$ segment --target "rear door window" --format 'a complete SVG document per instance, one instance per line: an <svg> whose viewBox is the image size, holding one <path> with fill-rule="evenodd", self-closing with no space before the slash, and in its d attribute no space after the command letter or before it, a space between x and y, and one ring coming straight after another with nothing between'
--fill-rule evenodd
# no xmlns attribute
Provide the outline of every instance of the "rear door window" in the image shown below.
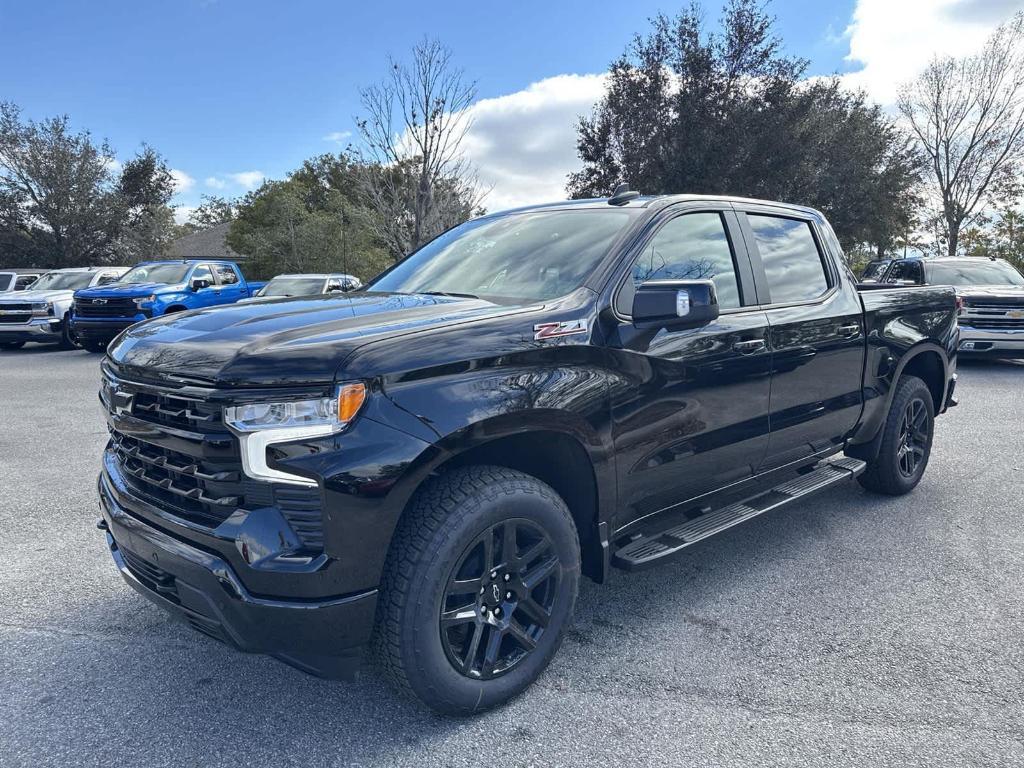
<svg viewBox="0 0 1024 768"><path fill-rule="evenodd" d="M886 279L886 283L911 282L915 284L922 284L924 280L922 265L919 261L897 261L893 263Z"/></svg>
<svg viewBox="0 0 1024 768"><path fill-rule="evenodd" d="M214 268L220 280L220 283L224 285L231 285L239 282L238 276L234 268L229 265L215 265Z"/></svg>
<svg viewBox="0 0 1024 768"><path fill-rule="evenodd" d="M829 283L820 251L809 222L804 220L751 213L747 216L765 272L771 304L784 304L813 300L822 296L829 290Z"/></svg>

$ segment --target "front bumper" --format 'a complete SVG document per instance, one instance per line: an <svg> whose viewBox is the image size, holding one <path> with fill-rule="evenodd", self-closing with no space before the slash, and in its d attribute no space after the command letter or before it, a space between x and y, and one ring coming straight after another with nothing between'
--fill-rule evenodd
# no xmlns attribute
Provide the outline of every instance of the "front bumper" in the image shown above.
<svg viewBox="0 0 1024 768"><path fill-rule="evenodd" d="M1024 331L1017 329L996 330L975 328L965 323L959 326L960 334L958 353L966 357L975 357L1024 358Z"/></svg>
<svg viewBox="0 0 1024 768"><path fill-rule="evenodd" d="M26 323L0 325L0 342L30 342L55 343L60 341L63 329L62 322L59 318L35 318Z"/></svg>
<svg viewBox="0 0 1024 768"><path fill-rule="evenodd" d="M359 666L363 648L372 633L378 591L374 590L335 598L293 600L277 597L258 596L248 591L226 560L171 536L133 516L118 504L103 475L98 481L102 519L97 525L106 532L107 544L122 576L136 591L194 629L245 652L269 654L308 673L331 678L350 678Z"/></svg>

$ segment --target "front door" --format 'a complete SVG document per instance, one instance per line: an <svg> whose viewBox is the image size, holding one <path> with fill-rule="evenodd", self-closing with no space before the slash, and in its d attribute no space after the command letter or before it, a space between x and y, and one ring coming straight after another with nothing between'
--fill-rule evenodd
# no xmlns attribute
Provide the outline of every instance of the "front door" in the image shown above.
<svg viewBox="0 0 1024 768"><path fill-rule="evenodd" d="M770 355L767 319L756 305L752 275L734 213L726 208L687 211L663 220L639 251L614 300L619 324L608 353L621 378L612 392L612 426L617 460L619 506L615 529L643 517L691 501L700 495L750 477L763 460L768 440L768 408L770 388ZM637 284L653 279L710 279L715 283L722 316L716 322L702 328L674 331L641 332L633 327L628 317Z"/></svg>

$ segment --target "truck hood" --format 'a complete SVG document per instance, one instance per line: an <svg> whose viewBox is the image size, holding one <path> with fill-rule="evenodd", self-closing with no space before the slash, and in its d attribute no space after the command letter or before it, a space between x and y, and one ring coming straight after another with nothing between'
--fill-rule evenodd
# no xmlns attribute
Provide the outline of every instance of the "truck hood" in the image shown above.
<svg viewBox="0 0 1024 768"><path fill-rule="evenodd" d="M485 300L414 294L363 293L343 296L331 295L209 308L162 317L131 327L110 346L109 355L119 366L151 375L155 372L208 381L222 386L257 387L328 384L334 381L337 370L356 348L384 338L479 320L521 311L521 307L494 304Z"/></svg>
<svg viewBox="0 0 1024 768"><path fill-rule="evenodd" d="M1017 303L1024 302L1024 286L992 285L994 286L960 286L955 288L957 295L963 298L974 299L992 299L996 303Z"/></svg>
<svg viewBox="0 0 1024 768"><path fill-rule="evenodd" d="M49 301L57 302L60 301L70 301L73 295L74 291L70 290L40 290L36 291L28 290L16 292L6 292L0 293L0 302L7 303L37 303Z"/></svg>
<svg viewBox="0 0 1024 768"><path fill-rule="evenodd" d="M134 298L147 296L161 291L180 291L185 289L183 284L173 285L162 283L133 283L119 284L115 283L99 287L83 289L75 292L75 297L88 298Z"/></svg>

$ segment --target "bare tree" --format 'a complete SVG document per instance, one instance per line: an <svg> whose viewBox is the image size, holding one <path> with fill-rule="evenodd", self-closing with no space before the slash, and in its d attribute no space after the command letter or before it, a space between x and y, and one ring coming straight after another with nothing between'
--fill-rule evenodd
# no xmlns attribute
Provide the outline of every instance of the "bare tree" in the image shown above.
<svg viewBox="0 0 1024 768"><path fill-rule="evenodd" d="M410 65L390 60L390 75L384 80L359 92L366 115L356 121L364 146L360 157L363 162L362 184L368 203L376 213L372 227L396 260L444 230L472 216L483 197L473 168L463 152L463 141L472 124L467 111L476 95L475 83L466 81L463 72L452 65L450 50L433 40L426 40L414 47Z"/></svg>
<svg viewBox="0 0 1024 768"><path fill-rule="evenodd" d="M920 142L935 182L940 210L940 223L948 255L955 255L959 248L961 231L978 219L989 205L1019 193L1019 181L1024 161L1024 13L1019 13L995 31L979 54L961 59L936 58L918 78L903 89L898 100L898 107Z"/></svg>

